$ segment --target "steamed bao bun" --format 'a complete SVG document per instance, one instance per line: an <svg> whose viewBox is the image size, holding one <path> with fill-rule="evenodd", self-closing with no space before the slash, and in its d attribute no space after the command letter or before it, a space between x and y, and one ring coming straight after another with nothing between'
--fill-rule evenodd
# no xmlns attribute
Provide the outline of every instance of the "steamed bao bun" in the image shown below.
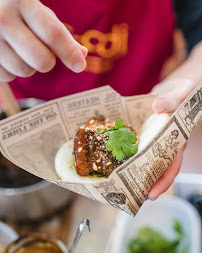
<svg viewBox="0 0 202 253"><path fill-rule="evenodd" d="M103 181L103 182L107 180L107 178L101 177L97 177L96 175L92 176L79 176L76 171L74 164L73 151L73 139L70 140L61 146L61 147L58 151L55 158L55 167L56 171L60 178L64 181L75 183L97 183Z"/></svg>
<svg viewBox="0 0 202 253"><path fill-rule="evenodd" d="M107 181L107 178L94 176L83 176L83 177L78 175L75 168L73 154L73 141L72 139L67 142L61 146L61 147L58 151L55 158L55 167L56 171L60 178L64 181L75 183L91 183L89 184ZM160 114L155 113L150 116L144 123L141 128L138 134L140 135L138 147L138 152L142 150L152 139L163 126L168 122L169 118L169 114L164 113Z"/></svg>
<svg viewBox="0 0 202 253"><path fill-rule="evenodd" d="M165 113L161 113L161 114L154 113L145 121L140 130L139 133L140 138L138 147L138 151L141 151L155 136L160 129L168 122L170 117L169 114Z"/></svg>

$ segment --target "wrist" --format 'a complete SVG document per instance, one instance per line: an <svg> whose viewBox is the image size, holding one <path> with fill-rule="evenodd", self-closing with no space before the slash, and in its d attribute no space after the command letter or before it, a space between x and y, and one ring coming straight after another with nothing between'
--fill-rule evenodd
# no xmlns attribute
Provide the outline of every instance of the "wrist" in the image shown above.
<svg viewBox="0 0 202 253"><path fill-rule="evenodd" d="M165 80L186 80L194 83L196 87L196 85L202 80L202 75L201 66L200 62L202 62L202 41L195 46L187 59L184 63L168 76Z"/></svg>

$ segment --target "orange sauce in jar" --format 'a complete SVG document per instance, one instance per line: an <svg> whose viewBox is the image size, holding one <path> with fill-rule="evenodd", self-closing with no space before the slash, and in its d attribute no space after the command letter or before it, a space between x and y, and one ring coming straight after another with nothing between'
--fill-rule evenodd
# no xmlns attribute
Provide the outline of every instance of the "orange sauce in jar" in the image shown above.
<svg viewBox="0 0 202 253"><path fill-rule="evenodd" d="M57 246L50 242L40 241L36 241L38 242L33 242L26 245L25 245L16 251L15 253L63 253L63 251L57 247Z"/></svg>
<svg viewBox="0 0 202 253"><path fill-rule="evenodd" d="M4 248L0 243L0 253L3 253L4 252Z"/></svg>

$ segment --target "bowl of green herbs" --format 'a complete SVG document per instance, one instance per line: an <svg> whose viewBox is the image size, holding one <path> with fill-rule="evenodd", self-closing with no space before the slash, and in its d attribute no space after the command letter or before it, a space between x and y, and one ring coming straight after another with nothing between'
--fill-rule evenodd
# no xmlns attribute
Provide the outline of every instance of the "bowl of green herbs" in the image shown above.
<svg viewBox="0 0 202 253"><path fill-rule="evenodd" d="M127 253L181 253L188 253L188 247L186 239L186 236L181 224L179 220L173 220L173 224L172 225L175 236L172 240L168 238L160 232L148 226L141 228L138 232L137 236L136 236L129 242L128 247Z"/></svg>
<svg viewBox="0 0 202 253"><path fill-rule="evenodd" d="M201 253L201 219L196 209L187 201L174 196L162 196L157 199L158 200L152 201L147 200L135 217L134 217L122 212L118 212L104 253Z"/></svg>

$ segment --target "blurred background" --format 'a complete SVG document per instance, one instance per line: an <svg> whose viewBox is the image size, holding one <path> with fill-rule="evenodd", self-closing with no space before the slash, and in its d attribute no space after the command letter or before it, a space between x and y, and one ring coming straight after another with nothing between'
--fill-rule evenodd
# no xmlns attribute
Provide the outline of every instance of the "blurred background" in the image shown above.
<svg viewBox="0 0 202 253"><path fill-rule="evenodd" d="M1 221L5 222L11 227L20 235L36 231L48 232L57 235L69 245L73 240L78 225L83 218L88 218L91 222L91 234L86 230L83 235L79 244L76 252L100 253L107 252L118 253L114 246L124 238L123 234L129 230L131 238L137 234L137 229L149 224L152 228L162 230L160 226L167 217L169 221L168 227L172 225L172 219L176 218L181 221L183 229L189 234L185 236L190 237L194 230L197 233L195 239L195 246L192 245L193 241L187 246L188 252L201 252L198 246L201 242L200 222L197 212L202 215L202 150L201 146L202 140L202 125L193 135L188 142L185 152L181 170L174 183L165 195L170 196L176 196L187 200L195 206L196 210L191 209L175 199L167 201L161 200L156 205L148 204L148 210L156 208L154 213L150 212L140 216L138 222L135 219L131 220L113 208L96 202L55 186L36 178L28 178L27 181L31 180L31 187L28 185L21 186L19 190L10 189L9 185L18 173L11 165L9 171L5 172L6 161L1 161L4 167L0 168L0 173L6 177L7 175L10 181L6 182L1 177L0 182L9 184L7 185L0 185L0 207ZM161 75L162 79L183 63L187 56L187 49L186 43L180 30L176 29L174 36L174 49L172 57L167 60L163 68ZM168 218L169 214L165 215L162 219L159 215L166 210L161 208L164 208L172 213L172 217ZM151 224L145 218L151 215L156 222ZM41 196L46 196L47 202L42 204ZM19 175L19 178L30 177L25 174ZM32 101L24 106L27 107L33 106ZM172 232L166 236L173 238ZM179 209L181 204L184 211ZM194 229L191 225L197 224ZM158 217L153 216L156 212ZM181 203L179 207L176 203ZM184 219L188 223L183 223ZM134 234L130 233L134 230ZM126 241L130 240L126 237Z"/></svg>

